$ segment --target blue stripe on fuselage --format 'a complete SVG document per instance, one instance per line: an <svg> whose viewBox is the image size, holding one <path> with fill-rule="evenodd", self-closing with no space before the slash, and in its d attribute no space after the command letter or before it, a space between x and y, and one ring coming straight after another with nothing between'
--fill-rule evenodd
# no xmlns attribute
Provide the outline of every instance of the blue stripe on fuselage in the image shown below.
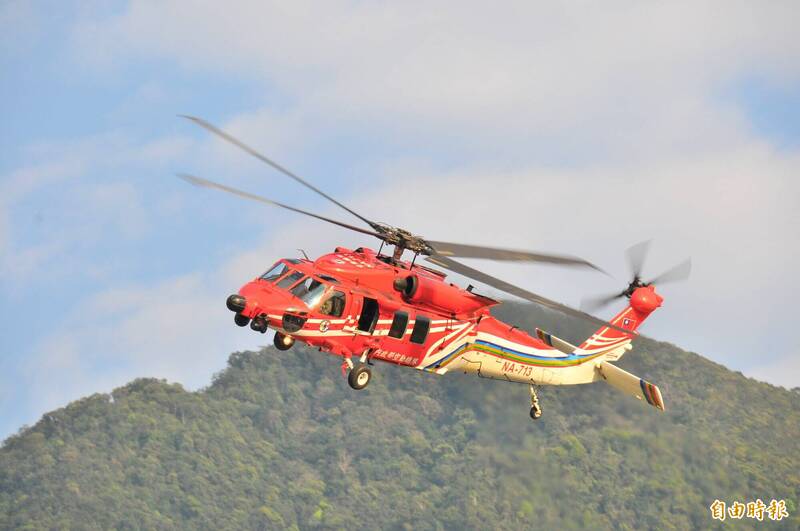
<svg viewBox="0 0 800 531"><path fill-rule="evenodd" d="M432 368L437 367L443 362L459 353L461 350L466 348L470 343L464 343L453 351L440 359L429 365L424 368L428 369Z"/></svg>
<svg viewBox="0 0 800 531"><path fill-rule="evenodd" d="M598 353L583 354L585 355L572 354L561 356L539 356L522 352L495 344L484 340L476 340L474 343L482 345L515 355L531 359L542 360L546 361L551 360L567 361L585 358L590 356L594 356ZM429 369L434 367L438 367L443 362L456 355L463 349L470 345L470 343L465 343L449 354L429 365L424 368Z"/></svg>
<svg viewBox="0 0 800 531"><path fill-rule="evenodd" d="M598 353L593 353L581 355L575 354L571 354L563 356L539 356L532 354L519 351L505 347L489 342L481 340L477 340L476 343L480 344L506 352L520 356L538 360L558 360L560 361L580 359L595 355Z"/></svg>

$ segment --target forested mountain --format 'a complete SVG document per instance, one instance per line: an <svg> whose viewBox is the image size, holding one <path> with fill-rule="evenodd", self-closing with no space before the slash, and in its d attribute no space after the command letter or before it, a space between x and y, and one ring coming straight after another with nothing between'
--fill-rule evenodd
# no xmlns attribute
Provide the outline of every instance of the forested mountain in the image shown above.
<svg viewBox="0 0 800 531"><path fill-rule="evenodd" d="M544 389L540 395L545 415L536 423L528 419L528 387L456 374L437 376L377 363L370 387L360 392L349 389L335 358L296 347L285 353L272 349L234 353L208 387L195 393L156 379L139 379L108 394L96 394L45 415L37 424L6 440L0 452L0 528L47 529L275 529L279 528L414 529L578 529L800 528L800 393L758 382L669 344L641 337L618 365L661 386L668 410L663 413L602 384ZM748 519L720 524L711 519L709 506L714 500L743 501L785 499L790 517L779 522ZM530 330L534 322L575 341L581 338L562 319L527 306L507 304L496 313Z"/></svg>

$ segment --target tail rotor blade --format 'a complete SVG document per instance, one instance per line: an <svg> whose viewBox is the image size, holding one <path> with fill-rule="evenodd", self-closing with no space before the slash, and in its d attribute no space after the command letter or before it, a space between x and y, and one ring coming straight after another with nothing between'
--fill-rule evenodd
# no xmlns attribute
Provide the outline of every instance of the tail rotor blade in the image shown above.
<svg viewBox="0 0 800 531"><path fill-rule="evenodd" d="M615 293L611 294L582 298L580 305L580 310L588 312L595 312L598 310L603 308L618 299L623 297L624 293Z"/></svg>
<svg viewBox="0 0 800 531"><path fill-rule="evenodd" d="M688 259L683 262L666 271L649 281L648 284L653 284L660 285L671 282L675 282L687 280L691 273L691 259Z"/></svg>
<svg viewBox="0 0 800 531"><path fill-rule="evenodd" d="M645 260L648 253L651 240L645 240L645 241L638 243L626 250L626 255L631 273L633 277L640 278Z"/></svg>

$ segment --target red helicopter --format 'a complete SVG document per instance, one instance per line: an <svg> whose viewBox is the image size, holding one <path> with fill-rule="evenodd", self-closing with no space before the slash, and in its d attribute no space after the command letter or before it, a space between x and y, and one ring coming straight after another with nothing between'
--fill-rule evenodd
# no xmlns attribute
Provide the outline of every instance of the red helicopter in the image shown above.
<svg viewBox="0 0 800 531"><path fill-rule="evenodd" d="M368 225L368 229L331 219L218 183L185 174L178 175L194 185L213 188L325 221L382 240L378 251L363 247L352 250L340 247L316 260L287 258L277 261L267 272L244 285L237 293L229 296L226 303L237 325L262 333L274 329L274 345L280 350L288 350L297 341L343 358L342 371L347 372L349 385L357 391L368 386L374 359L441 375L453 370L485 377L530 385L530 417L537 420L542 414L537 391L540 385L570 385L602 381L663 411L665 407L658 387L611 364L632 348L631 342L643 322L663 302L654 285L688 278L692 264L688 260L647 282L640 275L649 241L627 250L633 278L624 291L588 300L595 309L623 297L630 299L628 305L608 322L582 311L548 299L457 262L453 257L544 263L601 270L581 258L428 240L402 229L369 220L235 138L198 117L184 117L238 147L330 201ZM597 323L600 328L578 347L537 328L537 338L494 317L489 310L500 302L446 281L446 274L415 262L420 255L432 264L542 306ZM414 254L411 262L402 259L405 250ZM395 247L390 255L381 253L386 245Z"/></svg>

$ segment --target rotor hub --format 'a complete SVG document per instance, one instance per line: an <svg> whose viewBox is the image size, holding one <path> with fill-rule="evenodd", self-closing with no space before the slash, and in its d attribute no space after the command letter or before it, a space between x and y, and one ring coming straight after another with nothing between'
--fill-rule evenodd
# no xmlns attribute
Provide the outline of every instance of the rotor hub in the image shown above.
<svg viewBox="0 0 800 531"><path fill-rule="evenodd" d="M635 276L633 280L629 284L627 288L620 294L630 299L631 299L636 289L643 287L647 287L648 285L647 283L643 282L639 276Z"/></svg>
<svg viewBox="0 0 800 531"><path fill-rule="evenodd" d="M428 243L423 238L412 233L404 229L383 223L371 223L371 227L378 233L385 243L396 246L399 249L403 250L407 249L417 254L430 255L434 252Z"/></svg>

